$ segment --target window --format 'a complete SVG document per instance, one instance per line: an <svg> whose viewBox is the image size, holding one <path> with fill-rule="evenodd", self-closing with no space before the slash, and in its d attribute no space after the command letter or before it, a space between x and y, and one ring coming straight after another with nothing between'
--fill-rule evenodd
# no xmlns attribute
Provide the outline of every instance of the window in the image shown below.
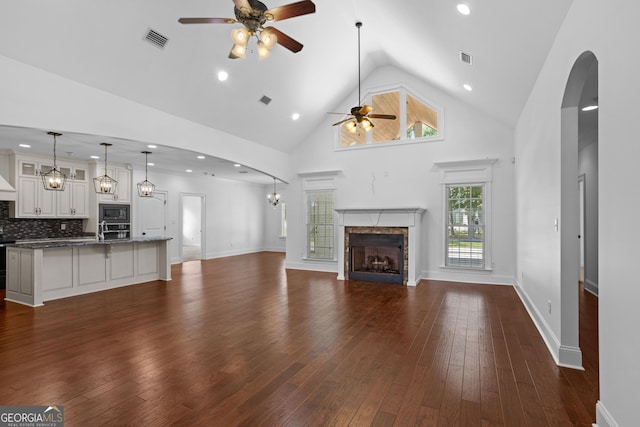
<svg viewBox="0 0 640 427"><path fill-rule="evenodd" d="M310 191L306 193L307 205L307 257L311 259L333 260L334 234L334 195L332 190L328 191Z"/></svg>
<svg viewBox="0 0 640 427"><path fill-rule="evenodd" d="M446 162L438 162L434 164L440 169L440 180L443 190L443 220L444 242L443 248L444 267L451 268L464 268L482 270L492 270L491 249L491 211L492 166L498 159L486 159Z"/></svg>
<svg viewBox="0 0 640 427"><path fill-rule="evenodd" d="M447 266L477 268L483 269L485 265L485 246L484 242L485 232L484 197L484 184L474 184L470 185L446 185L447 203L447 238L445 263Z"/></svg>
<svg viewBox="0 0 640 427"><path fill-rule="evenodd" d="M398 118L395 120L372 118L374 125L369 133L358 127L355 133L350 132L347 125L351 122L345 122L340 128L338 148L361 148L384 145L390 143L396 143L423 142L431 140L440 140L444 138L442 113L441 109L421 100L412 94L404 87L400 87L371 94L365 97L363 103L372 107L371 114L387 114L394 115Z"/></svg>

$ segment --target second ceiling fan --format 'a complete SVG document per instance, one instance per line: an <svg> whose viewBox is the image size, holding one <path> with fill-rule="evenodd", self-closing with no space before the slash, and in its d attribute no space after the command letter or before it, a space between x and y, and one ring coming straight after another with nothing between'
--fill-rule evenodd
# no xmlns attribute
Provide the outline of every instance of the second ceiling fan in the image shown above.
<svg viewBox="0 0 640 427"><path fill-rule="evenodd" d="M334 126L346 123L347 130L352 133L356 133L359 126L367 132L369 132L374 126L370 118L395 120L397 116L390 114L370 114L374 107L361 103L361 95L360 56L360 29L362 26L362 22L356 22L356 26L358 30L358 101L359 105L351 108L347 118L333 124ZM344 114L342 113L329 113L332 114Z"/></svg>
<svg viewBox="0 0 640 427"><path fill-rule="evenodd" d="M302 44L272 26L264 27L267 22L279 21L315 12L315 4L309 0L305 0L271 9L267 9L265 4L257 0L233 0L236 19L230 18L181 18L177 21L183 24L227 24L242 23L243 27L232 30L232 37L234 44L229 55L231 59L244 58L247 44L250 38L254 36L258 38L257 50L261 59L270 55L269 51L276 43L296 53L303 48Z"/></svg>

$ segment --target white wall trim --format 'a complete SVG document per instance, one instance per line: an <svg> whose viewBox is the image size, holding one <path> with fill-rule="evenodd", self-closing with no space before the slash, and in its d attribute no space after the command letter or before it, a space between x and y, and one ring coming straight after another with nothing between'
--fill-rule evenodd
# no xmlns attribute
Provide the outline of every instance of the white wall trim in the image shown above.
<svg viewBox="0 0 640 427"><path fill-rule="evenodd" d="M520 286L516 280L514 283L514 288L524 305L526 309L543 339L556 364L559 364L559 353L560 343L558 339L551 328L544 319L530 299L528 295Z"/></svg>
<svg viewBox="0 0 640 427"><path fill-rule="evenodd" d="M514 281L514 277L510 275L496 275L491 273L491 271L481 270L476 271L469 269L442 268L438 270L432 270L422 271L421 276L423 280L438 280L456 282L480 284L488 284L513 286Z"/></svg>
<svg viewBox="0 0 640 427"><path fill-rule="evenodd" d="M596 405L596 423L592 426L603 427L619 427L619 425L608 411L604 405L602 401L599 400Z"/></svg>
<svg viewBox="0 0 640 427"><path fill-rule="evenodd" d="M211 253L205 254L205 259L214 259L227 257L241 255L263 252L262 248L255 248L253 249L242 249L227 251L222 251Z"/></svg>
<svg viewBox="0 0 640 427"><path fill-rule="evenodd" d="M555 362L558 366L585 371L582 365L582 354L580 348L560 345L560 341L531 300L526 292L521 288L516 280L514 283L514 287L518 295L522 301L534 324L540 333Z"/></svg>
<svg viewBox="0 0 640 427"><path fill-rule="evenodd" d="M328 264L323 262L314 261L309 263L303 262L285 262L285 269L303 270L332 273L337 273L337 267L335 263Z"/></svg>
<svg viewBox="0 0 640 427"><path fill-rule="evenodd" d="M584 289L591 293L597 297L598 295L598 284L588 279L585 279L584 284Z"/></svg>

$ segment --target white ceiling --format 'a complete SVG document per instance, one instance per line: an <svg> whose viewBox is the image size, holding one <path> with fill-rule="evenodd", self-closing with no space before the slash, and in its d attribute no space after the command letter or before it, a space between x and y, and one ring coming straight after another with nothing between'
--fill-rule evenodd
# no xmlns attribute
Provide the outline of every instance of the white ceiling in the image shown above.
<svg viewBox="0 0 640 427"><path fill-rule="evenodd" d="M304 44L303 50L295 54L278 45L269 58L259 61L256 53L248 52L245 59L229 60L228 55L231 46L230 31L239 24L183 25L177 22L179 17L234 17L232 0L115 0L96 2L81 0L0 2L0 54L85 84L288 153L326 120L326 111L346 111L355 104L357 89L357 32L354 23L362 20L362 80L376 67L390 64L409 72L508 124L514 126L572 0L515 1L511 0L462 0L471 7L471 14L465 17L457 12L455 0L405 0L401 2L384 0L316 0L316 13L273 23L275 27ZM150 27L170 39L162 50L143 39ZM473 55L473 65L462 64L459 59L460 50ZM218 70L227 70L230 76L226 82L219 82L216 77ZM293 1L265 0L270 9ZM264 94L273 99L267 107L258 101ZM473 92L467 92L461 87L465 83L473 85ZM294 111L302 115L297 122L290 119ZM128 141L139 152L144 146ZM193 153L186 153L179 161L187 161ZM98 143L92 137L86 136L87 142Z"/></svg>

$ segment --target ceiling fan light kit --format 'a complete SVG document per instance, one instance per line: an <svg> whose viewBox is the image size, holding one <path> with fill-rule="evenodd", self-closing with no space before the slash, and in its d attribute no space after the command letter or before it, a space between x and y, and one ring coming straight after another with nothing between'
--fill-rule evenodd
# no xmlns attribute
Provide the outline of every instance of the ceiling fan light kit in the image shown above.
<svg viewBox="0 0 640 427"><path fill-rule="evenodd" d="M236 19L228 18L181 18L177 21L183 24L206 24L210 23L223 24L241 23L244 27L231 30L231 37L234 43L229 55L230 59L244 58L249 40L255 36L257 40L257 50L260 60L271 55L270 51L276 43L296 53L303 48L302 44L273 27L263 27L268 22L279 21L315 12L315 4L309 0L305 0L271 9L267 9L265 4L257 0L233 0Z"/></svg>
<svg viewBox="0 0 640 427"><path fill-rule="evenodd" d="M361 99L361 72L360 49L360 29L362 26L362 22L357 21L355 25L358 31L358 105L352 108L347 118L333 124L333 126L345 124L344 125L349 132L353 134L357 133L359 128L369 133L373 128L375 124L369 119L373 118L395 120L397 116L388 114L369 114L374 108L366 104L360 105ZM329 113L332 114L342 114L340 113Z"/></svg>

